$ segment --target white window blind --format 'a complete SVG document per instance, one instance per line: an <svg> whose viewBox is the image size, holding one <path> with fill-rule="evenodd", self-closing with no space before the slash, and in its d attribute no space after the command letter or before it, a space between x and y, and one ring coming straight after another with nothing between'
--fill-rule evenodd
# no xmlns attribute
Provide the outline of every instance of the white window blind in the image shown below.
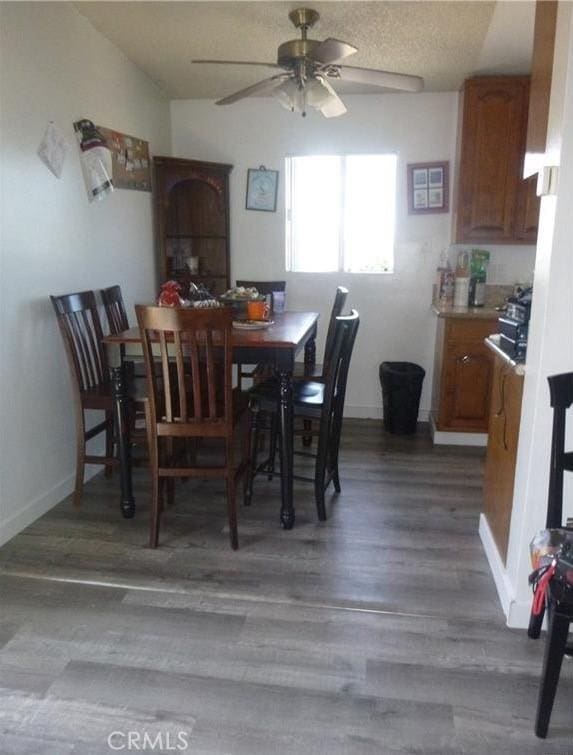
<svg viewBox="0 0 573 755"><path fill-rule="evenodd" d="M380 155L308 156L286 158L286 264L288 270L298 272L325 272L342 271L356 273L374 273L393 272L396 177L397 155Z"/></svg>

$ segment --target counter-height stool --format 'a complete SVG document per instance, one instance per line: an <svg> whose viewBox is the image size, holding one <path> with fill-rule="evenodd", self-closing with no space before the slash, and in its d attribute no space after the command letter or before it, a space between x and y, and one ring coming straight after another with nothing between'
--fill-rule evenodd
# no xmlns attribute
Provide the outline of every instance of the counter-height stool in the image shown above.
<svg viewBox="0 0 573 755"><path fill-rule="evenodd" d="M148 386L148 398L145 403L152 490L152 508L150 526L150 547L155 548L158 544L161 509L160 502L160 484L165 481L172 486L175 480L189 477L225 480L231 547L238 549L236 498L236 481L247 465L246 442L245 438L243 459L235 465L233 442L234 432L247 407L244 395L232 389L232 312L228 309L188 309L137 305L136 311L142 339ZM217 440L222 447L222 463L198 463L196 454L189 454L176 447L188 440L194 443L199 439ZM159 348L159 359L154 358L153 345ZM161 376L157 376L156 363L160 366Z"/></svg>
<svg viewBox="0 0 573 755"><path fill-rule="evenodd" d="M50 298L56 314L58 324L63 340L72 380L72 400L76 421L76 472L74 492L74 504L79 506L82 496L85 464L101 464L105 466L107 475L111 474L111 467L117 463L113 455L113 405L108 366L105 348L102 343L102 330L94 291L84 291ZM105 456L86 455L86 443L102 433L106 433ZM85 413L88 410L104 411L105 419L86 431Z"/></svg>
<svg viewBox="0 0 573 755"><path fill-rule="evenodd" d="M545 606L538 615L532 614L528 631L529 636L533 638L539 637L544 614L547 613L548 626L535 725L535 732L538 737L546 738L564 655L573 655L573 645L567 642L570 625L573 621L573 587L567 587L557 580L552 580L547 591ZM563 528L563 490L564 472L573 470L573 451L565 452L566 419L567 411L573 404L573 372L549 377L550 403L553 410L553 422L550 465L550 473L546 525L548 529ZM572 522L567 521L565 529L573 529Z"/></svg>
<svg viewBox="0 0 573 755"><path fill-rule="evenodd" d="M315 457L315 470L313 479L294 475L294 479L306 480L314 483L315 499L319 521L326 520L325 491L332 481L336 493L341 490L338 466L339 447L342 427L344 404L349 366L359 324L359 315L354 309L350 315L336 317L331 353L323 383L311 379L294 381L293 390L294 420L314 420L318 425L317 429L311 431L306 427L295 430L295 434L306 436L310 432L318 438L317 453L299 452L294 453ZM250 505L253 492L253 481L258 472L274 476L272 467L277 433L271 440L270 458L262 464L258 464L259 433L262 427L261 415L276 416L279 408L277 382L271 379L254 386L250 391L250 462L245 485L245 504ZM293 475L293 470L280 468L280 475ZM270 423L271 430L275 423Z"/></svg>

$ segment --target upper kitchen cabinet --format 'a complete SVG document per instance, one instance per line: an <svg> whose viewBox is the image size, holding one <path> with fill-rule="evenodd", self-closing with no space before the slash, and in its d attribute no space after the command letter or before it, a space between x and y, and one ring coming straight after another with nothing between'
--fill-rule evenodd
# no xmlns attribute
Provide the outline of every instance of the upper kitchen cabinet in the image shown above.
<svg viewBox="0 0 573 755"><path fill-rule="evenodd" d="M554 0L537 1L536 7L529 105L524 176L528 176L538 172L542 165L546 147L550 95L553 67L557 11L558 3Z"/></svg>
<svg viewBox="0 0 573 755"><path fill-rule="evenodd" d="M535 244L539 210L535 179L522 179L529 101L529 76L489 76L467 79L462 90L458 139L458 168L455 223L455 239L460 243Z"/></svg>
<svg viewBox="0 0 573 755"><path fill-rule="evenodd" d="M230 165L157 156L154 160L154 191L156 242L160 280L173 279L178 281L186 294L191 280L196 284L203 283L213 294L222 294L230 287L229 188Z"/></svg>

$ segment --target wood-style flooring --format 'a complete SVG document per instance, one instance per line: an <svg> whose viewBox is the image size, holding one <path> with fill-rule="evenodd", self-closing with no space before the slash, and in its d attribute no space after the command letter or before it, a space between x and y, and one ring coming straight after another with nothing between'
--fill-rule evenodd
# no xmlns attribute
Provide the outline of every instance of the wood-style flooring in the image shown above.
<svg viewBox="0 0 573 755"><path fill-rule="evenodd" d="M425 428L414 437L386 436L377 421L346 422L341 453L342 494L329 500L327 523L317 523L311 486L295 482L296 527L288 533L278 528L279 482L257 479L252 507L239 510L240 551L230 551L222 483L194 481L178 486L175 505L165 513L158 550L147 548L148 498L146 469L137 470L135 483L138 511L135 520L123 520L118 509L117 479L98 477L88 484L80 511L67 499L0 550L0 754L97 755L119 751L178 752L211 755L377 755L388 753L573 755L573 667L565 661L548 740L537 740L532 732L544 640L530 641L524 631L507 630L477 533L483 469L483 451L433 446Z"/></svg>

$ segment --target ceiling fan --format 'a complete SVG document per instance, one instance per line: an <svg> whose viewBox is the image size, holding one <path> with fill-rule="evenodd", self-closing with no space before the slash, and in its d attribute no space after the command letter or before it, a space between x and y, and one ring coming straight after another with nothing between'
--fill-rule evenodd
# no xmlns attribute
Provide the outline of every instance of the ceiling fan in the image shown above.
<svg viewBox="0 0 573 755"><path fill-rule="evenodd" d="M329 81L345 81L376 86L383 88L412 92L420 92L424 83L421 77L372 69L341 65L340 61L357 52L357 48L350 44L333 38L328 38L321 42L307 38L307 31L319 20L319 12L306 8L299 8L289 13L289 18L295 27L301 31L301 38L287 41L278 47L277 64L247 61L193 60L192 63L261 66L285 70L217 101L216 105L229 105L249 96L273 94L286 109L306 115L306 108L310 106L320 111L327 118L340 116L348 111Z"/></svg>

